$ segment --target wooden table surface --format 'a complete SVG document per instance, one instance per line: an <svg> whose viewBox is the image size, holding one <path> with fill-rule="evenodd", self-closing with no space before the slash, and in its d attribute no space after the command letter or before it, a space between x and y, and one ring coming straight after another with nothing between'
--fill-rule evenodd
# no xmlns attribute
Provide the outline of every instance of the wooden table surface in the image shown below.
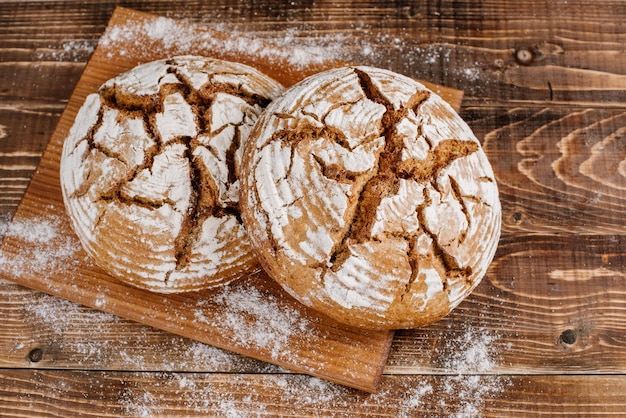
<svg viewBox="0 0 626 418"><path fill-rule="evenodd" d="M262 39L293 49L294 53L322 53L334 59L385 67L419 79L465 91L461 114L481 141L496 173L503 209L503 233L494 262L476 291L444 320L421 329L396 332L378 392L370 394L254 360L32 290L0 278L0 416L213 416L236 417L265 416L577 416L603 415L626 416L626 130L626 1L526 1L512 2L390 1L193 1L8 1L0 3L0 232L4 234L63 111L116 5L192 22L245 37ZM0 255L0 265L5 272L11 269Z"/></svg>

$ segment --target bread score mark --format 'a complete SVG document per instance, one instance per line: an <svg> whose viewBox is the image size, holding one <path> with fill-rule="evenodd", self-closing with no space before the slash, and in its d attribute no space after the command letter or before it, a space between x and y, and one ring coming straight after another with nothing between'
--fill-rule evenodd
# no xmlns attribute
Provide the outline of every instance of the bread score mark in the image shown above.
<svg viewBox="0 0 626 418"><path fill-rule="evenodd" d="M454 139L443 140L428 151L426 158L419 160L413 158L402 160L403 137L397 134L397 125L412 109L417 115L420 105L429 98L430 92L423 90L416 92L409 100L406 106L395 109L392 103L380 92L367 73L358 69L354 69L364 94L368 99L385 107L385 112L382 118L382 135L385 139L385 146L379 157L377 173L367 181L359 197L350 226L340 242L336 245L330 258L330 270L337 272L351 254L350 245L363 243L373 239L371 231L376 219L376 212L383 198L392 196L398 193L400 179L410 179L419 183L434 182L441 172L457 159L466 157L479 149L478 144L472 141L465 141ZM424 210L431 203L428 188L424 187L424 203L418 207L417 214L421 231L432 239L433 254L445 271L444 277L448 278L460 276L467 277L472 274L471 267L462 267L438 242L437 235L426 227ZM418 276L422 256L416 250L416 232L404 237L408 245L407 254L411 271L405 292L409 291L411 285ZM458 184L452 182L456 198L461 200L459 195ZM469 215L464 205L461 203L465 217L469 220ZM422 128L418 125L418 136ZM442 285L447 288L446 281Z"/></svg>
<svg viewBox="0 0 626 418"><path fill-rule="evenodd" d="M204 134L218 133L229 126L233 127L233 136L231 144L225 152L229 186L236 180L238 176L235 155L242 142L240 128L248 116L244 110L244 120L239 124L227 124L212 133L208 121L212 104L217 94L227 94L241 99L251 106L257 105L263 108L272 100L260 95L247 92L242 88L242 84L212 83L211 78L198 91L186 77L178 72L175 60L170 60L168 74L174 74L178 82L161 84L158 94L137 96L123 91L116 85L102 87L99 91L101 102L97 121L82 141L88 141L83 160L92 152L103 154L107 158L114 159L129 167L128 173L111 187L100 193L96 200L125 205L137 205L154 211L165 205L176 206L176 202L168 198L156 199L139 196L130 196L124 192L124 188L146 169L151 173L155 158L164 152L166 148L174 144L182 144L185 148L183 155L188 162L191 190L189 205L186 213L182 213L183 219L180 231L175 238L175 252L176 268L165 275L165 284L172 272L185 268L191 260L193 246L199 237L203 222L210 217L234 216L240 224L241 218L237 202L220 202L218 184L210 172L201 160L195 154L195 150L202 147L215 155L215 151L200 142L197 137ZM95 133L103 126L103 114L107 108L117 110L121 117L142 118L145 132L154 142L152 146L144 149L144 162L131 168L129 162L119 153L94 140ZM165 97L177 93L181 94L192 109L198 133L196 137L183 136L171 138L166 142L161 138L156 121L156 114L163 112ZM90 186L87 175L83 184L72 196L79 197L87 193ZM96 222L94 229L99 226Z"/></svg>

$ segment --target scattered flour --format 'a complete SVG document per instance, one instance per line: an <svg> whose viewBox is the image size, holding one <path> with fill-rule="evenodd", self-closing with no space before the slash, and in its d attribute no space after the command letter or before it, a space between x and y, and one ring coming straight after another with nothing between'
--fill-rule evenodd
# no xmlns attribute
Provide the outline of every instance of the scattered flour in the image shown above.
<svg viewBox="0 0 626 418"><path fill-rule="evenodd" d="M496 343L499 338L498 334L467 328L461 337L447 344L444 348L445 356L442 365L446 373L453 373L444 379L442 391L454 403L442 405L443 412L449 417L477 417L482 416L482 410L487 399L496 397L503 392L510 383L507 377L495 373L500 363Z"/></svg>
<svg viewBox="0 0 626 418"><path fill-rule="evenodd" d="M469 67L462 70L461 73L469 81L477 81L480 77L480 71L475 67Z"/></svg>
<svg viewBox="0 0 626 418"><path fill-rule="evenodd" d="M137 385L120 393L120 403L127 410L155 416L168 407L174 407L171 403L172 391L176 396L176 402L199 416L248 418L267 416L351 417L358 411L365 411L372 416L393 416L399 418L424 417L480 417L485 415L484 407L487 400L499 397L510 384L508 378L494 374L499 365L499 357L496 351L499 336L491 332L469 328L455 340L450 340L435 352L436 356L434 360L444 371L442 375L424 376L384 376L378 393L370 394L351 389L314 377L292 374L269 374L256 377L242 374L227 375L208 375L192 373L169 373L158 376L156 387L168 394L169 400L153 393L155 385L149 386Z"/></svg>
<svg viewBox="0 0 626 418"><path fill-rule="evenodd" d="M30 303L26 305L26 316L33 319L33 323L43 332L48 333L51 342L61 351L70 356L78 356L83 362L101 362L106 359L102 354L112 350L110 346L116 344L106 339L93 340L84 336L89 334L102 335L110 325L119 322L119 317L98 311L94 311L75 303L42 293L38 293L28 298Z"/></svg>
<svg viewBox="0 0 626 418"><path fill-rule="evenodd" d="M243 375L227 375L225 383L206 380L184 373L162 373L160 385L173 387L179 391L180 402L200 415L209 408L216 416L231 417L267 416L276 407L264 392L271 388L280 398L280 403L293 405L295 410L305 411L312 416L329 416L329 407L339 411L335 416L351 416L352 405L366 405L395 411L398 417L427 416L481 416L486 399L498 396L509 384L507 378L489 373L499 366L494 346L499 336L468 329L461 339L447 343L439 362L445 374L439 379L424 377L406 378L407 384L397 394L384 378L380 393L368 395L313 377L298 375L265 375L263 385ZM200 36L187 25L168 18L160 18L142 25L130 24L110 30L100 40L101 46L121 48L122 54L137 54L145 48L135 40L142 32L171 55L185 53L191 42L209 51L217 49L285 60L298 67L333 60L341 60L381 66L392 57L402 56L401 68L389 68L419 78L414 69L440 65L446 70L454 45L443 44L418 45L365 26L355 27L352 32L307 36L308 28L295 25L265 39L280 48L269 48L253 35L221 24L215 29L234 34L225 41ZM241 345L253 341L268 348L275 357L288 352L291 334L307 330L307 320L254 289L226 287L218 300L224 305L220 311L208 313L201 302L196 305L195 319L210 324L218 323L232 331ZM81 244L73 237L59 237L59 219L43 216L28 222L0 223L0 234L17 237L36 246L38 251L9 258L0 252L0 268L15 275L28 271L36 273L67 266ZM71 302L42 294L26 309L54 334L67 333L72 316L80 315L80 321L91 333L101 331L120 320L115 316L89 310ZM243 360L238 356L200 343L188 343L181 339L178 364L163 363L164 370L192 364L198 369L228 369ZM159 397L156 388L135 384L120 390L119 405L127 415L154 416L165 413L173 400ZM95 41L64 40L61 45L37 51L38 60L85 61L95 48ZM85 342L59 348L81 353L87 358L100 359L103 352L111 350L102 340L97 343ZM127 366L142 370L149 363L130 346L120 349L118 340L115 345ZM458 78L467 81L478 81L480 73L474 61L455 70ZM144 335L134 342L147 342L149 337ZM394 395L398 404L389 405ZM95 304L106 304L104 298Z"/></svg>
<svg viewBox="0 0 626 418"><path fill-rule="evenodd" d="M47 48L39 50L36 53L37 60L42 61L57 61L80 62L87 60L95 48L95 41L80 40L63 40L60 45L55 48L51 46Z"/></svg>
<svg viewBox="0 0 626 418"><path fill-rule="evenodd" d="M164 403L157 398L149 391L144 391L139 394L132 389L128 388L123 390L122 394L119 398L119 403L123 408L124 416L143 417L153 417L158 415L162 415L164 411L161 407Z"/></svg>
<svg viewBox="0 0 626 418"><path fill-rule="evenodd" d="M482 78L481 63L467 58L472 54L458 45L445 42L421 43L414 39L416 35L408 34L408 28L397 28L393 34L374 25L358 22L345 29L332 32L315 30L311 25L291 20L289 26L282 22L279 30L251 33L245 24L232 20L225 21L223 16L207 14L199 17L200 21L190 24L178 19L161 17L141 23L129 23L110 28L100 39L100 45L106 48L115 48L116 54L131 55L145 62L153 52L174 56L189 53L190 45L194 45L199 51L207 51L208 56L213 51L261 56L269 60L286 61L297 68L336 60L383 67L417 78L440 82L440 75L451 76L462 85L479 82ZM97 41L88 39L64 39L36 51L36 58L41 61L86 62L95 49ZM231 35L225 39L216 39L210 36L201 34L194 30L194 24L196 28L206 27ZM147 51L140 34L155 42ZM266 41L276 46L268 48Z"/></svg>
<svg viewBox="0 0 626 418"><path fill-rule="evenodd" d="M198 301L194 314L197 321L221 328L229 335L235 343L245 348L256 347L267 350L273 359L290 355L289 345L291 337L298 334L302 335L311 331L309 320L299 311L280 304L276 296L262 293L258 288L235 287L230 285L222 286L215 298L215 302L221 306L209 313L206 308L207 302L202 300Z"/></svg>
<svg viewBox="0 0 626 418"><path fill-rule="evenodd" d="M36 319L39 324L41 324L54 333L60 335L65 333L76 323L81 323L84 327L97 332L100 325L112 322L116 322L120 319L113 315L89 309L73 302L41 293L33 295L32 302L26 306L26 311L29 316Z"/></svg>
<svg viewBox="0 0 626 418"><path fill-rule="evenodd" d="M102 368L111 363L124 370L146 371L155 369L170 371L184 370L229 372L233 370L262 369L267 372L277 372L283 369L276 366L255 361L221 349L179 337L172 337L168 339L159 338L159 331L115 316L88 308L72 302L42 293L28 296L30 302L25 305L25 316L32 318L34 323L56 348L74 361L83 362L97 362ZM100 335L97 339L85 338L89 334ZM111 335L111 339L107 339L105 335ZM118 337L126 334L126 338Z"/></svg>
<svg viewBox="0 0 626 418"><path fill-rule="evenodd" d="M26 274L46 273L53 270L62 269L67 270L77 263L75 256L77 251L81 248L80 242L72 234L61 234L61 222L58 217L50 215L46 216L33 217L27 221L17 220L1 227L5 236L18 239L26 244L20 254L13 256L0 252L0 269L16 277Z"/></svg>
<svg viewBox="0 0 626 418"><path fill-rule="evenodd" d="M452 49L451 45L441 44L432 44L425 46L420 46L415 49L415 51L419 56L423 62L427 64L432 65L436 64L440 62L449 62Z"/></svg>
<svg viewBox="0 0 626 418"><path fill-rule="evenodd" d="M69 301L38 293L25 308L25 314L33 318L42 331L46 331L58 350L83 361L96 361L103 367L107 367L107 361L127 370L166 370L161 385L176 385L180 400L156 394L160 387L124 386L119 396L119 405L126 414L136 416L156 416L166 414L174 402L183 402L186 407L199 412L210 410L215 416L244 418L269 415L280 405L293 405L294 410L314 416L348 416L355 407L365 407L393 413L400 418L418 416L473 417L482 416L486 402L501 395L511 383L507 377L497 374L499 363L497 347L502 347L497 334L469 327L455 338L449 338L436 350L433 362L443 373L437 376L402 376L400 384L393 382L394 377L384 378L379 393L369 395L313 377L287 374L280 367L268 365L261 384L242 372L252 360L212 347L180 338L156 344L150 328L128 322L115 316L89 309ZM290 355L290 340L294 333L310 332L309 319L279 303L275 296L268 296L256 288L228 285L215 298L221 308L210 312L201 300L196 304L195 319L228 330L242 346L252 343L266 348L275 357ZM52 216L43 216L27 222L0 223L0 231L29 243L38 249L38 255L26 253L9 258L0 253L0 267L17 275L22 271L44 272L51 268L65 267L79 247L78 241L60 236L60 221ZM127 340L85 339L84 334L119 335L119 331L111 330L117 326L138 327ZM213 371L223 373L224 381L216 383L209 374L181 373L176 370ZM157 354L143 357L146 347L154 353L164 352L160 362ZM63 386L58 388L54 396L65 396ZM26 346L16 341L15 348ZM250 369L258 372L258 364Z"/></svg>
<svg viewBox="0 0 626 418"><path fill-rule="evenodd" d="M274 60L285 60L294 66L303 66L311 64L325 62L329 57L328 52L319 45L302 45L297 49L268 47L261 39L242 33L223 39L216 38L211 35L197 31L195 27L185 22L164 17L160 17L143 23L131 22L125 25L112 27L100 40L100 45L107 47L115 46L115 53L123 55L130 54L141 54L145 41L140 35L147 37L150 41L157 42L160 48L169 55L178 55L187 53L192 45L202 50L246 54ZM291 34L287 33L283 41L283 45L293 39ZM113 50L109 55L113 57Z"/></svg>
<svg viewBox="0 0 626 418"><path fill-rule="evenodd" d="M3 238L6 233L13 214L12 213L8 213L0 216L0 239L2 236Z"/></svg>
<svg viewBox="0 0 626 418"><path fill-rule="evenodd" d="M229 371L236 368L243 369L252 362L258 368L257 362L217 348L178 337L155 345L155 336L159 331L103 312L91 309L67 300L41 293L28 294L28 303L23 303L25 317L33 318L33 322L58 350L78 361L87 362L96 361L105 368L107 362L122 364L124 369L145 370L157 368L163 370ZM63 233L60 219L52 215L33 217L27 221L10 221L10 215L0 218L0 237L5 236L15 238L25 243L23 252L16 255L0 252L0 269L9 276L19 277L24 274L44 274L60 268L71 274L73 265L78 262L76 252L81 248L80 243L73 235ZM106 305L105 293L100 293L95 302L95 306L102 307ZM17 339L12 350L25 349L27 345ZM148 346L151 352L150 358L146 358L141 354ZM125 332L131 334L131 338L123 339L116 337ZM267 371L281 370L277 366L267 365ZM98 339L84 338L91 334L100 335ZM109 340L101 336L111 334L115 339Z"/></svg>
<svg viewBox="0 0 626 418"><path fill-rule="evenodd" d="M230 53L261 57L271 61L287 62L297 68L336 60L383 67L420 79L430 67L443 67L442 71L447 74L451 71L449 66L455 46L446 42L426 44L418 43L400 29L400 33L391 34L376 27L359 24L340 32L318 33L305 24L284 27L267 35L249 32L233 23L214 23L209 15L207 21L193 25L181 20L161 17L140 23L131 22L110 28L100 39L100 46L110 49L109 56L114 54L131 55L144 61L148 57L144 42L146 36L152 43L150 54L155 52L172 56L189 53L191 45L199 51ZM477 81L480 75L476 62L462 60L454 68L453 75L462 82ZM204 26L231 35L224 39L218 39L195 29ZM418 69L422 74L415 73Z"/></svg>

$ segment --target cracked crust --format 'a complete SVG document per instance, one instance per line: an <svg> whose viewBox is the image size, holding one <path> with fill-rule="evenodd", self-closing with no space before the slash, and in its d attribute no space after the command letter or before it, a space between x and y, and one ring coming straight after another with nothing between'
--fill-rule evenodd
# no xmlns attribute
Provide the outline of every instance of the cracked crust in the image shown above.
<svg viewBox="0 0 626 418"><path fill-rule="evenodd" d="M61 179L64 201L75 230L85 249L103 269L113 276L139 287L166 293L196 290L222 284L258 267L242 224L239 212L239 174L242 151L250 130L267 104L284 89L277 82L249 67L240 64L195 56L183 56L144 64L105 83L98 92L87 97L64 144L61 165Z"/></svg>
<svg viewBox="0 0 626 418"><path fill-rule="evenodd" d="M353 67L333 70L313 76L291 88L269 106L256 124L244 151L241 204L243 221L260 261L271 276L301 302L347 324L373 329L414 328L440 319L464 299L480 281L492 259L499 239L501 218L497 187L490 164L471 130L443 100L417 82L389 71L368 67Z"/></svg>

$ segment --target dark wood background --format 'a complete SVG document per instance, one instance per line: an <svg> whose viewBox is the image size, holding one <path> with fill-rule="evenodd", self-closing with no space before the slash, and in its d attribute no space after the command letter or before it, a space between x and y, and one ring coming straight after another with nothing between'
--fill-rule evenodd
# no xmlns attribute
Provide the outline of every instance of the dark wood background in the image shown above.
<svg viewBox="0 0 626 418"><path fill-rule="evenodd" d="M261 415L324 416L446 416L464 412L472 416L581 415L626 415L626 237L626 2L620 1L296 1L126 1L0 1L0 216L4 230L23 194L61 114L116 4L264 39L295 48L322 48L337 58L386 68L466 92L461 113L480 139L494 167L503 205L503 234L494 263L478 289L446 319L422 329L397 332L379 392L373 395L342 387L239 356L17 286L0 280L0 416L257 416Z"/></svg>

